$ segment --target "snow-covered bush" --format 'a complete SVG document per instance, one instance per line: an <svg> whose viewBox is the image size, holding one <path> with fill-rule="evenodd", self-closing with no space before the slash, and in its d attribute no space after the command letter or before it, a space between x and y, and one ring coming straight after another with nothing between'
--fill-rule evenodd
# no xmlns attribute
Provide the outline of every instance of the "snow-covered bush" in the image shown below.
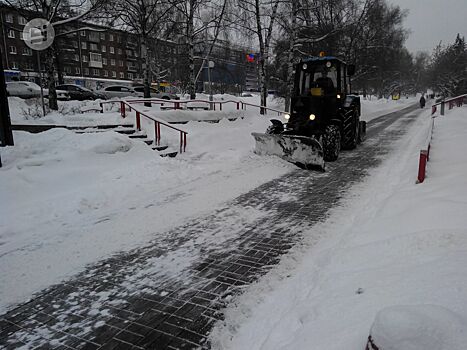
<svg viewBox="0 0 467 350"><path fill-rule="evenodd" d="M34 99L29 99L25 100L25 102L26 106L22 107L21 110L22 114L25 118L26 120L33 119L38 119L43 117L43 111L42 107L41 100L40 98L32 98ZM45 112L46 114L50 113L50 110L48 106L48 100L44 99L45 108Z"/></svg>

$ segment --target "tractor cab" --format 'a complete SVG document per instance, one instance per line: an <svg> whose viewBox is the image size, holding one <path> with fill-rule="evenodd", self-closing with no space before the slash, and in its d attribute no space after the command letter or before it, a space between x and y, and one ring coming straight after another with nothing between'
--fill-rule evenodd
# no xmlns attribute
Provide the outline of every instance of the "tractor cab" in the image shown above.
<svg viewBox="0 0 467 350"><path fill-rule="evenodd" d="M338 58L331 56L324 56L320 57L312 57L304 59L295 66L295 72L294 91L291 101L291 110L289 123L289 128L294 130L299 129L303 131L305 126L313 127L313 133L316 133L316 128L320 129L329 123L329 118L335 118L340 112L338 111L351 102L346 97L351 94L350 76L354 74L355 66L347 64Z"/></svg>
<svg viewBox="0 0 467 350"><path fill-rule="evenodd" d="M321 57L313 57L305 59L296 65L295 86L295 96L308 96L321 97L326 96L330 97L333 95L340 98L350 93L350 76L353 75L355 69L353 65L347 66L344 62L337 58L332 56L325 56Z"/></svg>

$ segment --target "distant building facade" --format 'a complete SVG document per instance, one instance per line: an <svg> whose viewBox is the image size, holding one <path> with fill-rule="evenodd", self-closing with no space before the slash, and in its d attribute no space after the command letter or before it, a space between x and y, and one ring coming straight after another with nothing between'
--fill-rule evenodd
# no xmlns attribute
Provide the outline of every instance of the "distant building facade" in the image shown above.
<svg viewBox="0 0 467 350"><path fill-rule="evenodd" d="M125 84L130 85L142 82L144 66L140 51L139 36L125 31L81 22L74 26L68 26L60 32L67 32L90 26L93 30L83 30L70 34L57 36L53 44L56 54L57 79L59 83L74 83L96 89L113 84ZM9 7L0 5L0 34L2 57L7 81L18 79L40 82L40 77L37 54L24 43L22 31L28 20ZM239 48L234 48L227 42L219 42L214 49L210 58L215 62L215 67L210 71L212 84L216 92L240 92L254 85L256 65L246 61L246 51ZM164 83L175 86L180 85L188 78L187 50L185 45L176 41L153 39L150 48L153 57L157 63L152 70L161 72L160 79L155 76L155 83ZM209 80L207 69L203 69L198 79L197 86L198 91L206 90L206 85ZM207 49L201 45L196 48L196 56L203 57ZM198 58L195 62L196 72L201 66L202 60ZM41 70L44 71L44 58L41 53Z"/></svg>

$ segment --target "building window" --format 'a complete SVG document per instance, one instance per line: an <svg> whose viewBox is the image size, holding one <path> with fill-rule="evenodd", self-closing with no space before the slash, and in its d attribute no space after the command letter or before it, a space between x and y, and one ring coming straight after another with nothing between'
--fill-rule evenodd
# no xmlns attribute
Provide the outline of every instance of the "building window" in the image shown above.
<svg viewBox="0 0 467 350"><path fill-rule="evenodd" d="M65 66L64 68L64 72L67 74L71 74L71 67Z"/></svg>
<svg viewBox="0 0 467 350"><path fill-rule="evenodd" d="M9 14L7 14L6 17L6 22L8 23L12 23L14 22L13 15Z"/></svg>
<svg viewBox="0 0 467 350"><path fill-rule="evenodd" d="M17 51L15 46L10 46L9 49L9 53L12 54L17 54Z"/></svg>
<svg viewBox="0 0 467 350"><path fill-rule="evenodd" d="M113 34L110 34L109 37L109 41L114 41L114 37Z"/></svg>
<svg viewBox="0 0 467 350"><path fill-rule="evenodd" d="M93 69L93 75L95 76L99 76L100 74L100 73L98 69Z"/></svg>
<svg viewBox="0 0 467 350"><path fill-rule="evenodd" d="M128 79L133 80L133 73L128 73L127 76L128 74Z"/></svg>
<svg viewBox="0 0 467 350"><path fill-rule="evenodd" d="M81 42L81 48L83 49L87 49L87 45L86 42Z"/></svg>
<svg viewBox="0 0 467 350"><path fill-rule="evenodd" d="M119 60L119 66L122 67L124 66L124 62L121 60Z"/></svg>
<svg viewBox="0 0 467 350"><path fill-rule="evenodd" d="M111 65L114 66L115 66L116 62L115 59L111 59Z"/></svg>
<svg viewBox="0 0 467 350"><path fill-rule="evenodd" d="M118 50L118 54L121 55L122 53L122 49L119 48Z"/></svg>
<svg viewBox="0 0 467 350"><path fill-rule="evenodd" d="M115 48L111 46L110 49L109 48L111 54L114 54L115 53L114 49Z"/></svg>
<svg viewBox="0 0 467 350"><path fill-rule="evenodd" d="M105 40L105 33L101 33L100 35L100 39L103 40Z"/></svg>
<svg viewBox="0 0 467 350"><path fill-rule="evenodd" d="M86 37L86 32L87 31L84 30L80 31L82 37Z"/></svg>
<svg viewBox="0 0 467 350"><path fill-rule="evenodd" d="M93 43L90 43L90 50L97 51L98 49L98 48L97 44Z"/></svg>
<svg viewBox="0 0 467 350"><path fill-rule="evenodd" d="M101 50L104 54L106 51L106 46L104 45L102 45Z"/></svg>
<svg viewBox="0 0 467 350"><path fill-rule="evenodd" d="M120 72L120 78L123 79L124 79L124 72Z"/></svg>
<svg viewBox="0 0 467 350"><path fill-rule="evenodd" d="M74 61L78 61L77 62L79 61L79 56L80 55L76 54L74 56Z"/></svg>
<svg viewBox="0 0 467 350"><path fill-rule="evenodd" d="M103 73L104 77L108 77L108 71L107 70L103 70Z"/></svg>
<svg viewBox="0 0 467 350"><path fill-rule="evenodd" d="M22 54L28 56L32 56L32 50L28 47L24 47L23 50Z"/></svg>
<svg viewBox="0 0 467 350"><path fill-rule="evenodd" d="M14 30L10 29L9 31L8 29L8 38L13 38L13 39L15 38L15 34Z"/></svg>
<svg viewBox="0 0 467 350"><path fill-rule="evenodd" d="M115 78L117 77L116 72L117 71L112 71L112 77Z"/></svg>
<svg viewBox="0 0 467 350"><path fill-rule="evenodd" d="M87 55L83 55L82 60L84 62L88 62L88 58Z"/></svg>
<svg viewBox="0 0 467 350"><path fill-rule="evenodd" d="M19 24L24 25L28 24L27 23L27 21L24 17L20 16L19 16L18 20Z"/></svg>
<svg viewBox="0 0 467 350"><path fill-rule="evenodd" d="M107 59L106 58L102 58L102 61L103 65L107 65Z"/></svg>
<svg viewBox="0 0 467 350"><path fill-rule="evenodd" d="M74 48L78 48L78 41L72 41L72 47Z"/></svg>
<svg viewBox="0 0 467 350"><path fill-rule="evenodd" d="M24 40L23 32L21 31L20 30L19 35L20 40Z"/></svg>
<svg viewBox="0 0 467 350"><path fill-rule="evenodd" d="M75 67L75 74L80 74L80 68L79 67Z"/></svg>
<svg viewBox="0 0 467 350"><path fill-rule="evenodd" d="M89 75L89 69L87 68L82 69L84 70L84 75Z"/></svg>
<svg viewBox="0 0 467 350"><path fill-rule="evenodd" d="M11 68L14 69L19 69L18 63L14 61L12 61L11 64Z"/></svg>

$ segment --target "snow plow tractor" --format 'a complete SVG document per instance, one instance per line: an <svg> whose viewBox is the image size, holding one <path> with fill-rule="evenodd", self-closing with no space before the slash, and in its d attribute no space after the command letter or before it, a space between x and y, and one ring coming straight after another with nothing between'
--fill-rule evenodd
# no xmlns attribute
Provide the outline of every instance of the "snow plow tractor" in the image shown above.
<svg viewBox="0 0 467 350"><path fill-rule="evenodd" d="M329 56L305 58L295 65L294 90L291 100L291 113L284 116L284 122L274 118L265 133L251 133L256 140L255 153L262 155L276 155L301 167L309 169L316 168L324 170L326 161L336 161L341 149L353 149L363 140L366 132L366 122L360 121L360 97L351 93L350 77L354 74L355 66L347 64L338 58Z"/></svg>

